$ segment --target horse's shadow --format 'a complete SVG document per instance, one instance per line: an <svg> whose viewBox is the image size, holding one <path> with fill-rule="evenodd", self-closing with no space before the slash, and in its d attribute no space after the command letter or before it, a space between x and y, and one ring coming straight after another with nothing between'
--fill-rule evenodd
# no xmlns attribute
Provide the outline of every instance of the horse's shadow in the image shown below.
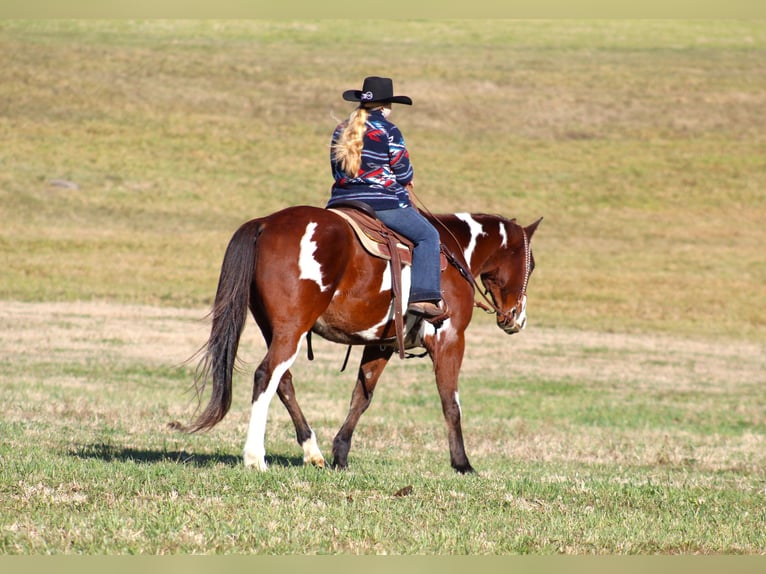
<svg viewBox="0 0 766 574"><path fill-rule="evenodd" d="M121 447L102 442L74 447L70 449L69 455L81 459L94 459L109 462L133 462L139 464L154 464L171 463L200 468L221 465L228 467L234 467L242 465L242 458L231 454L215 453L194 453L184 450L150 449L143 449L127 447ZM269 465L287 467L300 466L304 464L302 457L293 457L278 455L266 456L266 460Z"/></svg>

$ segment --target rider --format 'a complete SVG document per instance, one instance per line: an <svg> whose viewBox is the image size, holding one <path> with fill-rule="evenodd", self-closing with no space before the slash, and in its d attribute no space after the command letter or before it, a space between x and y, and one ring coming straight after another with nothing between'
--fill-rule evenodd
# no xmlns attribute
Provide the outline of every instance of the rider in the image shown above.
<svg viewBox="0 0 766 574"><path fill-rule="evenodd" d="M333 134L331 149L331 168L335 180L327 207L350 200L360 201L368 204L383 223L413 242L412 277L407 312L429 318L439 317L445 313L446 307L442 300L440 264L440 238L438 232L424 216L412 205L409 192L413 186L413 170L403 137L399 129L388 119L393 103L412 105L411 98L401 95L395 97L391 78L371 76L364 79L362 90L348 90L343 93L344 100L360 103L347 119L337 126Z"/></svg>

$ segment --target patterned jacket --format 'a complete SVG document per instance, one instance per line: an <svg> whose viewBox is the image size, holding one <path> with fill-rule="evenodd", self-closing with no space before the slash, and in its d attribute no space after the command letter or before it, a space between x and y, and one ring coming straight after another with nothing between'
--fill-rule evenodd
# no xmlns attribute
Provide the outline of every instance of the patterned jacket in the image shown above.
<svg viewBox="0 0 766 574"><path fill-rule="evenodd" d="M411 205L409 195L405 187L413 178L413 170L403 137L399 129L384 117L380 110L375 110L369 113L366 132L364 136L360 168L356 176L352 178L348 177L338 163L334 161L331 154L331 168L335 182L332 189L328 207L343 200L352 200L363 201L376 210L392 209ZM339 124L333 134L332 140L333 146L343 130L344 124Z"/></svg>

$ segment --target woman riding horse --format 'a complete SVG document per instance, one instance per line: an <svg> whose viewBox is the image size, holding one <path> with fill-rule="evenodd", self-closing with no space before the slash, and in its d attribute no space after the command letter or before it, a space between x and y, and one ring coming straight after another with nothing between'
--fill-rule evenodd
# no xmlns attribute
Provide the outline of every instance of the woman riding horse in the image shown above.
<svg viewBox="0 0 766 574"><path fill-rule="evenodd" d="M398 127L389 120L393 102L412 106L412 100L408 96L394 95L392 79L372 76L365 78L362 90L348 90L343 93L344 100L359 102L359 106L352 112L347 120L338 125L333 133L331 151L331 167L335 181L327 207L352 200L362 202L370 206L380 220L390 228L412 241L414 245L412 260L412 280L409 297L408 312L428 318L444 317L446 309L442 299L439 247L440 239L438 232L412 205L409 192L413 185L413 170L403 136Z"/></svg>
<svg viewBox="0 0 766 574"><path fill-rule="evenodd" d="M385 118L392 103L412 103L406 96L394 96L390 78L367 78L361 91L345 92L345 99L360 102L359 108L335 131L332 160L336 180L330 205L355 198L370 204L384 223L416 242L410 294L417 304L411 307L402 344L397 338L394 286L389 261L369 255L346 220L333 210L312 206L293 206L243 223L231 238L225 252L212 311L212 326L195 381L198 395L212 382L209 403L190 425L173 425L191 432L213 428L231 408L233 375L239 343L249 312L266 340L267 351L254 373L250 420L243 452L244 466L267 470L265 434L269 403L277 395L290 415L306 463L324 467L325 461L314 433L299 405L290 370L310 332L339 344L364 347L348 414L332 442L333 466L346 469L352 436L361 416L369 406L382 373L396 349L424 348L431 360L446 424L451 466L459 473L473 472L463 441L458 382L465 346L465 333L476 305L496 314L497 324L506 334L518 333L526 324L527 286L535 264L530 242L540 220L525 227L506 217L477 213L429 214L425 220L411 204L406 187L412 181L412 171L400 131ZM439 243L450 263L440 276ZM444 313L437 302L449 302L449 315L436 327ZM474 301L477 294L485 298L487 305ZM484 285L485 293L478 289L476 278Z"/></svg>

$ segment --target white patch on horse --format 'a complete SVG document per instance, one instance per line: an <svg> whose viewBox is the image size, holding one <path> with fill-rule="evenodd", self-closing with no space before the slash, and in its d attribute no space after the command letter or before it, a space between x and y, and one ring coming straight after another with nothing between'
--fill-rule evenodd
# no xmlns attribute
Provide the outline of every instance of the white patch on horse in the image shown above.
<svg viewBox="0 0 766 574"><path fill-rule="evenodd" d="M264 438L269 406L272 399L277 390L281 378L294 362L299 352L301 339L298 344L295 353L288 359L278 365L274 370L265 390L252 404L250 421L243 456L245 467L255 467L261 471L267 470L268 466L265 460L265 451Z"/></svg>
<svg viewBox="0 0 766 574"><path fill-rule="evenodd" d="M314 281L319 287L321 291L327 290L330 286L323 284L321 268L319 263L314 257L317 247L316 242L312 239L318 224L315 222L310 222L307 226L300 243L299 265L300 273L299 278Z"/></svg>
<svg viewBox="0 0 766 574"><path fill-rule="evenodd" d="M520 329L524 329L526 325L527 319L526 309L527 307L527 297L528 296L524 295L521 302L521 310L516 318L516 322L520 327Z"/></svg>
<svg viewBox="0 0 766 574"><path fill-rule="evenodd" d="M465 249L464 254L466 261L470 267L473 253L476 247L478 238L481 236L486 234L483 230L483 226L479 223L468 213L455 213L456 217L468 225L471 236L468 246Z"/></svg>
<svg viewBox="0 0 766 574"><path fill-rule="evenodd" d="M366 329L358 331L353 334L367 341L375 341L379 339L379 335L381 328L389 322L389 317L387 316L382 319L382 320Z"/></svg>
<svg viewBox="0 0 766 574"><path fill-rule="evenodd" d="M409 303L409 297L411 285L411 268L408 264L402 267L401 279L402 299L402 310L406 309Z"/></svg>
<svg viewBox="0 0 766 574"><path fill-rule="evenodd" d="M381 285L379 291L381 293L392 290L392 279L391 268L390 264L386 265L385 269L381 278Z"/></svg>
<svg viewBox="0 0 766 574"><path fill-rule="evenodd" d="M456 338L457 334L456 330L452 327L450 318L446 318L437 329L434 325L427 321L421 321L420 331L417 338L418 344L422 346L423 339L427 337L435 337L444 341L452 340Z"/></svg>
<svg viewBox="0 0 766 574"><path fill-rule="evenodd" d="M501 245L500 247L503 248L507 247L508 243L508 237L506 228L504 222L501 221L499 224L499 229L502 240Z"/></svg>
<svg viewBox="0 0 766 574"><path fill-rule="evenodd" d="M393 320L395 311L393 305L393 298L385 315L376 323L362 331L355 332L354 334L366 340L373 341L379 339L381 328L385 326L388 322ZM408 306L411 279L411 271L410 266L403 266L401 277L402 300L401 302L403 314ZM381 279L380 293L391 292L392 288L392 281L390 263L385 269Z"/></svg>
<svg viewBox="0 0 766 574"><path fill-rule="evenodd" d="M439 335L443 337L447 341L457 340L458 335L457 330L451 325L451 320L447 319L440 328L441 333L440 331Z"/></svg>

